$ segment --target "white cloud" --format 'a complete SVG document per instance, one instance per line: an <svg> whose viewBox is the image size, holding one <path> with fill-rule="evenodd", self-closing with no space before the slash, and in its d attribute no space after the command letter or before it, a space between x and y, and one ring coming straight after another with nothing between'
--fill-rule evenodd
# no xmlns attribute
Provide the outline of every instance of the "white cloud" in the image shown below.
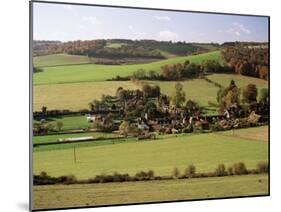
<svg viewBox="0 0 281 212"><path fill-rule="evenodd" d="M142 37L146 36L146 33L138 31L131 25L128 26L129 32L130 30L132 34L138 37Z"/></svg>
<svg viewBox="0 0 281 212"><path fill-rule="evenodd" d="M243 32L247 34L251 34L251 31L242 24L235 22L231 23L238 29Z"/></svg>
<svg viewBox="0 0 281 212"><path fill-rule="evenodd" d="M166 16L154 16L156 20L165 21L170 21L171 20L170 17Z"/></svg>
<svg viewBox="0 0 281 212"><path fill-rule="evenodd" d="M92 16L86 16L88 17L83 17L83 20L92 24L93 25L100 25L101 23L96 17Z"/></svg>
<svg viewBox="0 0 281 212"><path fill-rule="evenodd" d="M164 31L160 31L158 34L159 37L164 40L174 40L178 38L179 37L177 33L167 30L162 30Z"/></svg>
<svg viewBox="0 0 281 212"><path fill-rule="evenodd" d="M249 34L247 35L251 34L251 31L242 24L235 22L233 22L232 25L233 26L226 31L226 32L230 34L235 34L233 35L240 36L242 34Z"/></svg>

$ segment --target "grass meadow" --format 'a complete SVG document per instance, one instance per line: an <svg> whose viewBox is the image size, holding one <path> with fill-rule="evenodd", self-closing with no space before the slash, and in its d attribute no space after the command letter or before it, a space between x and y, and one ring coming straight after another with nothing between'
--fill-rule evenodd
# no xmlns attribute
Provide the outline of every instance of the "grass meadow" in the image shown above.
<svg viewBox="0 0 281 212"><path fill-rule="evenodd" d="M134 174L138 171L152 169L158 175L170 175L173 169L176 167L183 171L189 164L194 164L199 172L205 172L212 171L221 163L228 165L241 161L245 163L248 168L254 168L259 161L267 161L268 155L268 143L260 139L245 138L242 136L238 137L235 132L235 136L228 136L217 133L180 135L165 136L159 139L142 142L138 141L122 142L114 144L82 147L76 146L77 163L74 163L73 156L73 149L71 148L48 151L34 151L33 155L34 163L34 173L38 175L41 171L45 171L52 176L57 176L74 174L79 179L86 179L99 174L111 174L115 171L122 173ZM262 128L255 128L255 131L251 129L251 133L259 132Z"/></svg>
<svg viewBox="0 0 281 212"><path fill-rule="evenodd" d="M56 126L56 122L59 121L63 123L62 131L80 129L84 129L89 127L89 124L86 119L86 116L82 115L69 115L65 116L62 116L50 117L46 119L45 120L49 123L54 124L54 126ZM34 123L39 123L40 120L34 120Z"/></svg>
<svg viewBox="0 0 281 212"><path fill-rule="evenodd" d="M35 67L56 66L64 65L81 64L86 64L91 62L87 56L83 56L66 54L53 54L51 55L41 56L35 57L33 58L33 62Z"/></svg>
<svg viewBox="0 0 281 212"><path fill-rule="evenodd" d="M141 83L138 84L131 81L121 81L117 82L111 81L105 81L101 82L68 83L64 84L40 85L34 86L33 92L34 92L34 111L40 111L42 106L44 105L51 109L68 109L73 110L88 109L88 103L96 99L101 99L102 94L109 95L115 95L117 88L121 86L125 89L141 89ZM208 106L209 101L216 103L216 95L218 88L212 84L202 79L193 79L180 82L183 84L187 99L191 99L197 102L202 106ZM248 84L257 82L256 84L259 89L267 87L267 81L239 75L227 74L212 74L207 77L214 81L218 82L224 86L228 86L231 79L234 79L238 87L242 87ZM151 85L159 85L162 93L172 95L175 82L169 81L170 82L160 81L143 81Z"/></svg>
<svg viewBox="0 0 281 212"><path fill-rule="evenodd" d="M40 72L33 75L33 85L50 84L70 83L77 82L85 82L102 81L114 78L118 75L123 77L128 76L139 69L152 70L159 71L160 67L166 64L170 64L182 62L186 60L190 60L190 62L199 63L205 60L216 60L223 61L220 58L220 51L215 51L197 55L177 57L145 64L121 65L103 65L93 64L75 65L65 66L47 67L43 68L43 72Z"/></svg>

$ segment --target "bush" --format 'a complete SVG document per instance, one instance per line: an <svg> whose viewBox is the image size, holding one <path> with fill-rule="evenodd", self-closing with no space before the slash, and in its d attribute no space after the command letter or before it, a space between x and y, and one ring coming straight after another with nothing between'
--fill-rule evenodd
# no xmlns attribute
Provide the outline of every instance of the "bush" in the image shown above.
<svg viewBox="0 0 281 212"><path fill-rule="evenodd" d="M130 181L130 176L127 174L120 174L116 172L113 174L113 181L115 182L119 182Z"/></svg>
<svg viewBox="0 0 281 212"><path fill-rule="evenodd" d="M233 175L234 174L233 169L233 167L229 166L231 167L228 167L227 171L228 175Z"/></svg>
<svg viewBox="0 0 281 212"><path fill-rule="evenodd" d="M63 122L59 121L56 121L56 127L57 131L61 131L63 126Z"/></svg>
<svg viewBox="0 0 281 212"><path fill-rule="evenodd" d="M175 167L172 173L172 177L176 179L179 178L180 174L180 173L179 169Z"/></svg>
<svg viewBox="0 0 281 212"><path fill-rule="evenodd" d="M98 175L94 178L94 182L102 183L106 183L113 182L114 180L113 176L111 175L107 175L101 174L103 175Z"/></svg>
<svg viewBox="0 0 281 212"><path fill-rule="evenodd" d="M74 175L70 175L68 176L61 176L57 178L57 182L56 183L68 184L72 184L77 183L77 180L75 176Z"/></svg>
<svg viewBox="0 0 281 212"><path fill-rule="evenodd" d="M154 179L154 172L151 170L150 170L147 172L141 171L137 173L136 172L135 179L139 181L146 180L150 180Z"/></svg>
<svg viewBox="0 0 281 212"><path fill-rule="evenodd" d="M256 167L256 171L259 173L268 173L269 169L269 166L267 162L259 162Z"/></svg>
<svg viewBox="0 0 281 212"><path fill-rule="evenodd" d="M150 179L154 179L154 171L153 170L149 170L148 172L148 176Z"/></svg>
<svg viewBox="0 0 281 212"><path fill-rule="evenodd" d="M219 176L226 176L227 174L226 169L224 164L219 164L215 171L216 175Z"/></svg>
<svg viewBox="0 0 281 212"><path fill-rule="evenodd" d="M235 163L233 166L234 174L236 175L240 175L247 174L248 172L248 171L244 163L242 162L238 162L240 163Z"/></svg>
<svg viewBox="0 0 281 212"><path fill-rule="evenodd" d="M33 175L34 185L41 185L58 184L73 184L78 182L75 176L73 175L66 176L54 177L49 176L46 172L41 172L40 175Z"/></svg>
<svg viewBox="0 0 281 212"><path fill-rule="evenodd" d="M184 173L185 177L193 177L195 175L196 171L196 167L195 166L191 164L191 165L188 166L185 170L185 175Z"/></svg>

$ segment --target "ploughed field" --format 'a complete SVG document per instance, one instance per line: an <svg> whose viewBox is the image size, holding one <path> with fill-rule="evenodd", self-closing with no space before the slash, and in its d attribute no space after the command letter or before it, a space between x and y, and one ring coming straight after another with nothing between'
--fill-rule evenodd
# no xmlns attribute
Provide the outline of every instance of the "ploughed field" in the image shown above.
<svg viewBox="0 0 281 212"><path fill-rule="evenodd" d="M268 157L268 143L266 142L264 134L268 133L268 126L253 128L236 130L231 134L217 133L195 134L185 134L160 136L155 140L138 141L134 139L124 140L116 143L109 141L107 146L106 140L101 143L89 142L75 145L61 144L47 146L34 148L33 157L34 162L33 165L34 174L38 174L43 171L47 172L51 176L74 175L79 179L88 179L100 174L112 174L113 172L126 173L133 175L140 171L146 171L150 169L154 171L155 175L170 176L176 166L182 173L189 164L195 164L197 172L205 172L214 171L218 164L224 163L227 166L232 165L237 162L244 162L249 169L256 168L256 164L261 161L267 161ZM74 161L74 146L76 146L76 164ZM256 135L260 132L260 137ZM248 130L248 134L244 132Z"/></svg>
<svg viewBox="0 0 281 212"><path fill-rule="evenodd" d="M189 179L174 180L152 181L148 181L130 182L116 183L73 185L59 185L37 186L33 186L34 202L33 209L48 209L52 204L52 208L75 207L96 206L112 204L128 204L133 203L156 202L166 201L189 200L213 198L231 197L255 195L268 195L268 175L244 175L242 176L235 176Z"/></svg>

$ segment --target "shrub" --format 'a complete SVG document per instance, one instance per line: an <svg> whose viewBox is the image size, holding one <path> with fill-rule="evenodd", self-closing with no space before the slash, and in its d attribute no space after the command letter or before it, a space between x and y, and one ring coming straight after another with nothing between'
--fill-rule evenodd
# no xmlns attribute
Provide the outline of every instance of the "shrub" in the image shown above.
<svg viewBox="0 0 281 212"><path fill-rule="evenodd" d="M101 174L103 175L97 175L94 179L95 182L104 183L113 182L114 180L113 176L111 175L107 175Z"/></svg>
<svg viewBox="0 0 281 212"><path fill-rule="evenodd" d="M115 182L119 182L130 181L130 176L127 174L120 174L116 172L113 174L113 181Z"/></svg>
<svg viewBox="0 0 281 212"><path fill-rule="evenodd" d="M192 164L188 166L185 170L185 175L184 173L185 177L193 177L195 175L196 171L196 167Z"/></svg>
<svg viewBox="0 0 281 212"><path fill-rule="evenodd" d="M224 164L219 164L215 171L215 174L218 176L223 176L227 175L226 169Z"/></svg>
<svg viewBox="0 0 281 212"><path fill-rule="evenodd" d="M234 174L233 169L233 167L229 166L231 167L228 167L227 171L228 175L233 175Z"/></svg>
<svg viewBox="0 0 281 212"><path fill-rule="evenodd" d="M175 179L179 178L180 174L180 173L179 169L175 167L172 173L173 178L177 178Z"/></svg>
<svg viewBox="0 0 281 212"><path fill-rule="evenodd" d="M63 126L63 122L59 121L56 121L56 127L57 131L61 131Z"/></svg>
<svg viewBox="0 0 281 212"><path fill-rule="evenodd" d="M150 170L147 172L141 171L137 173L136 172L135 179L140 181L143 180L149 180L154 179L154 172L151 170Z"/></svg>
<svg viewBox="0 0 281 212"><path fill-rule="evenodd" d="M248 171L244 163L242 162L238 162L240 163L236 163L233 165L234 173L234 174L238 175L247 174L248 172Z"/></svg>
<svg viewBox="0 0 281 212"><path fill-rule="evenodd" d="M58 177L56 181L57 181L56 183L71 184L77 183L77 180L75 176L74 175L70 175L68 176L62 176Z"/></svg>
<svg viewBox="0 0 281 212"><path fill-rule="evenodd" d="M269 169L268 163L266 162L259 162L256 167L256 171L259 173L268 173Z"/></svg>
<svg viewBox="0 0 281 212"><path fill-rule="evenodd" d="M149 170L148 172L148 176L150 179L154 179L154 171L153 170Z"/></svg>

